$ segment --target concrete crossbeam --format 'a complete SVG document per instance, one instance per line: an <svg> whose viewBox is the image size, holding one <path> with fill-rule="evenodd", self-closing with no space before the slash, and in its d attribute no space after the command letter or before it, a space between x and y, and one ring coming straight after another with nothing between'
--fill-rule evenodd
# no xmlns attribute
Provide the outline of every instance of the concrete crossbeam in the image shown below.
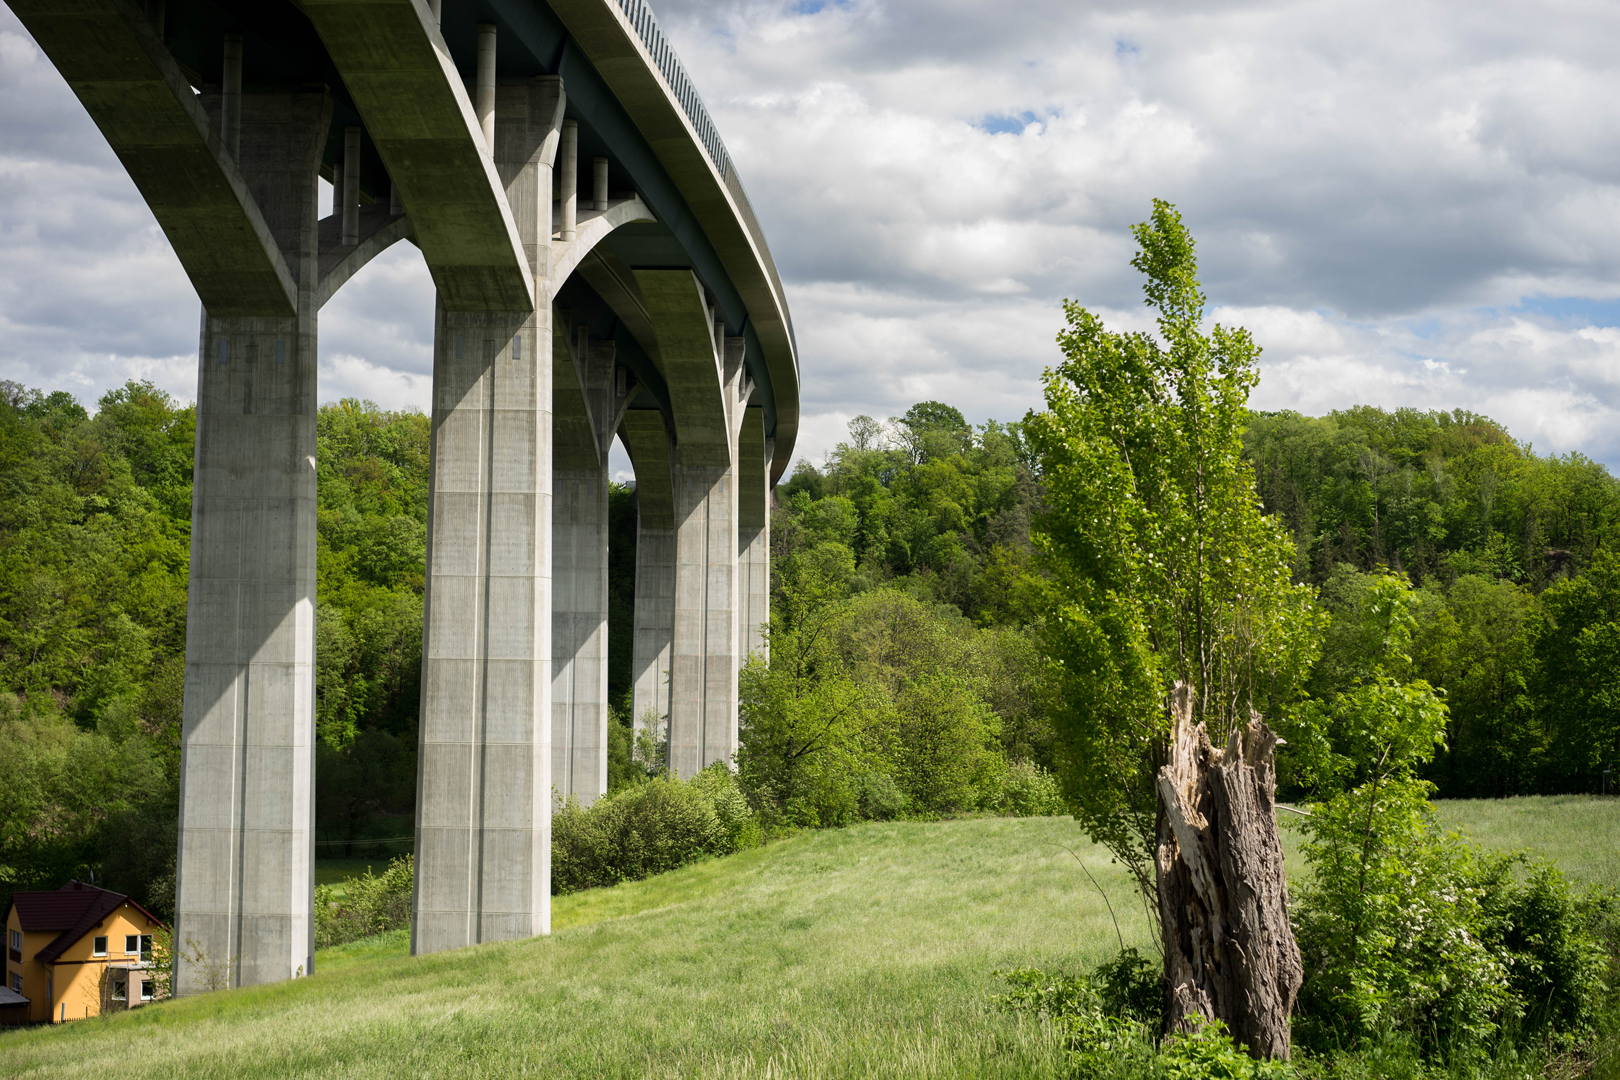
<svg viewBox="0 0 1620 1080"><path fill-rule="evenodd" d="M316 321L318 268L316 168L333 107L323 94L248 94L239 101L241 167L270 209L272 228L295 255L299 311L294 317L205 315L201 337L181 773L181 814L177 876L176 993L185 994L220 985L248 985L290 978L312 967L314 690Z"/></svg>
<svg viewBox="0 0 1620 1080"><path fill-rule="evenodd" d="M221 140L219 123L210 121L188 81L144 15L126 0L7 0L9 5L85 106L155 215L206 309L217 317L242 315L294 317L298 312L298 284L289 262L297 248L276 240L241 170Z"/></svg>
<svg viewBox="0 0 1620 1080"><path fill-rule="evenodd" d="M529 312L535 307L535 275L494 161L515 161L497 149L492 161L481 123L430 9L420 0L302 0L301 8L314 25L362 115L372 143L398 189L444 306L451 311Z"/></svg>
<svg viewBox="0 0 1620 1080"><path fill-rule="evenodd" d="M651 729L655 738L663 738L670 711L670 673L674 618L675 574L675 524L670 462L671 443L662 413L652 410L627 411L620 424L620 437L631 459L636 478L637 534L633 623L632 710L636 734Z"/></svg>

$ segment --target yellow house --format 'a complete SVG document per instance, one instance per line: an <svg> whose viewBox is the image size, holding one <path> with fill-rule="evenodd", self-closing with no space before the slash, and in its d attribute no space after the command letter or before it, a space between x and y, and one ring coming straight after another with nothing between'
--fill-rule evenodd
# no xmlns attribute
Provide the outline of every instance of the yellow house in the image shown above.
<svg viewBox="0 0 1620 1080"><path fill-rule="evenodd" d="M6 914L6 955L4 991L0 991L0 1022L60 1022L98 1015L105 1009L123 1009L151 1000L153 985L148 967L154 931L165 925L128 896L72 880L59 890L15 893Z"/></svg>

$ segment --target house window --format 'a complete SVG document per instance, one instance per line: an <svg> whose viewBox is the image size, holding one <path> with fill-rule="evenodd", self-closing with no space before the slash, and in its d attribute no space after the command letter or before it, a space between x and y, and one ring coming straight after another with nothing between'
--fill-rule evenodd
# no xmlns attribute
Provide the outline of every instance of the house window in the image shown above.
<svg viewBox="0 0 1620 1080"><path fill-rule="evenodd" d="M21 974L14 972L10 974L10 981L11 989L16 992L21 993L23 980Z"/></svg>
<svg viewBox="0 0 1620 1080"><path fill-rule="evenodd" d="M128 955L138 955L141 951L141 935L126 935L125 938L124 952Z"/></svg>
<svg viewBox="0 0 1620 1080"><path fill-rule="evenodd" d="M111 992L112 1001L127 1001L128 996L127 991L127 983L126 978L116 978L112 981Z"/></svg>
<svg viewBox="0 0 1620 1080"><path fill-rule="evenodd" d="M102 957L107 955L108 947L108 936L95 936L93 939L93 956Z"/></svg>
<svg viewBox="0 0 1620 1080"><path fill-rule="evenodd" d="M9 932L10 949L21 952L22 946L22 933L18 930L12 928Z"/></svg>
<svg viewBox="0 0 1620 1080"><path fill-rule="evenodd" d="M150 960L153 947L153 935L140 935L139 947L141 956L145 960Z"/></svg>
<svg viewBox="0 0 1620 1080"><path fill-rule="evenodd" d="M144 1002L151 1001L153 996L153 980L149 978L140 981L140 1000Z"/></svg>

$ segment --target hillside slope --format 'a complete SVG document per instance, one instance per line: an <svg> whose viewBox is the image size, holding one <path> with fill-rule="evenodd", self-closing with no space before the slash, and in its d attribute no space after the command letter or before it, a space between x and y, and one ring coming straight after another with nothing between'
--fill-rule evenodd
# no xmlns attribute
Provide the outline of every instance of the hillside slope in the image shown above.
<svg viewBox="0 0 1620 1080"><path fill-rule="evenodd" d="M1150 953L1146 919L1123 874L1067 818L872 824L811 833L639 882L557 898L552 936L412 959L401 934L322 952L313 978L198 997L100 1020L0 1035L0 1075L8 1077L182 1077L248 1080L259 1077L845 1077L1055 1077L1063 1074L1053 1040L990 1009L998 969L1027 966L1075 970L1109 958L1120 945L1108 907L1075 860L1080 858L1111 900L1125 942ZM1532 847L1561 862L1586 884L1620 885L1612 852L1620 847L1620 799L1563 798L1441 803L1443 822L1492 848ZM1302 870L1296 827L1283 832L1291 877Z"/></svg>
<svg viewBox="0 0 1620 1080"><path fill-rule="evenodd" d="M367 1077L581 1076L602 1077L774 1075L1057 1076L1055 1048L1039 1031L1024 1029L987 1007L997 969L1028 965L1073 967L1098 962L1119 948L1106 907L1067 849L1079 852L1109 893L1128 939L1144 946L1145 920L1122 874L1065 819L990 819L929 824L877 824L811 834L646 881L559 899L553 936L413 959L330 958L310 979L189 999L102 1020L0 1036L0 1073L8 1076Z"/></svg>

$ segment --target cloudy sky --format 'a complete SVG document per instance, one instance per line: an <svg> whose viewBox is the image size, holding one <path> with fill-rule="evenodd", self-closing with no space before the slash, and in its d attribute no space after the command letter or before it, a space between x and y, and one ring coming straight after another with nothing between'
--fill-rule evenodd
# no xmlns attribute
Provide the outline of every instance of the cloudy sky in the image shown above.
<svg viewBox="0 0 1620 1080"><path fill-rule="evenodd" d="M1249 326L1265 349L1255 405L1317 413L1358 403L1472 409L1494 416L1542 452L1580 451L1620 469L1620 235L1620 5L1601 3L1254 2L1110 3L967 0L654 0L658 14L726 136L786 282L800 345L806 416L799 454L818 460L859 412L885 418L929 397L958 405L971 420L1014 419L1039 402L1041 369L1054 361L1061 299L1073 297L1124 327L1144 324L1128 231L1157 195L1175 202L1196 235L1213 318ZM0 7L0 377L74 392L87 402L129 377L148 378L185 399L195 390L197 300L154 221L83 110L8 11ZM321 397L366 396L388 407L427 405L433 290L418 252L401 244L348 285L321 314Z"/></svg>

